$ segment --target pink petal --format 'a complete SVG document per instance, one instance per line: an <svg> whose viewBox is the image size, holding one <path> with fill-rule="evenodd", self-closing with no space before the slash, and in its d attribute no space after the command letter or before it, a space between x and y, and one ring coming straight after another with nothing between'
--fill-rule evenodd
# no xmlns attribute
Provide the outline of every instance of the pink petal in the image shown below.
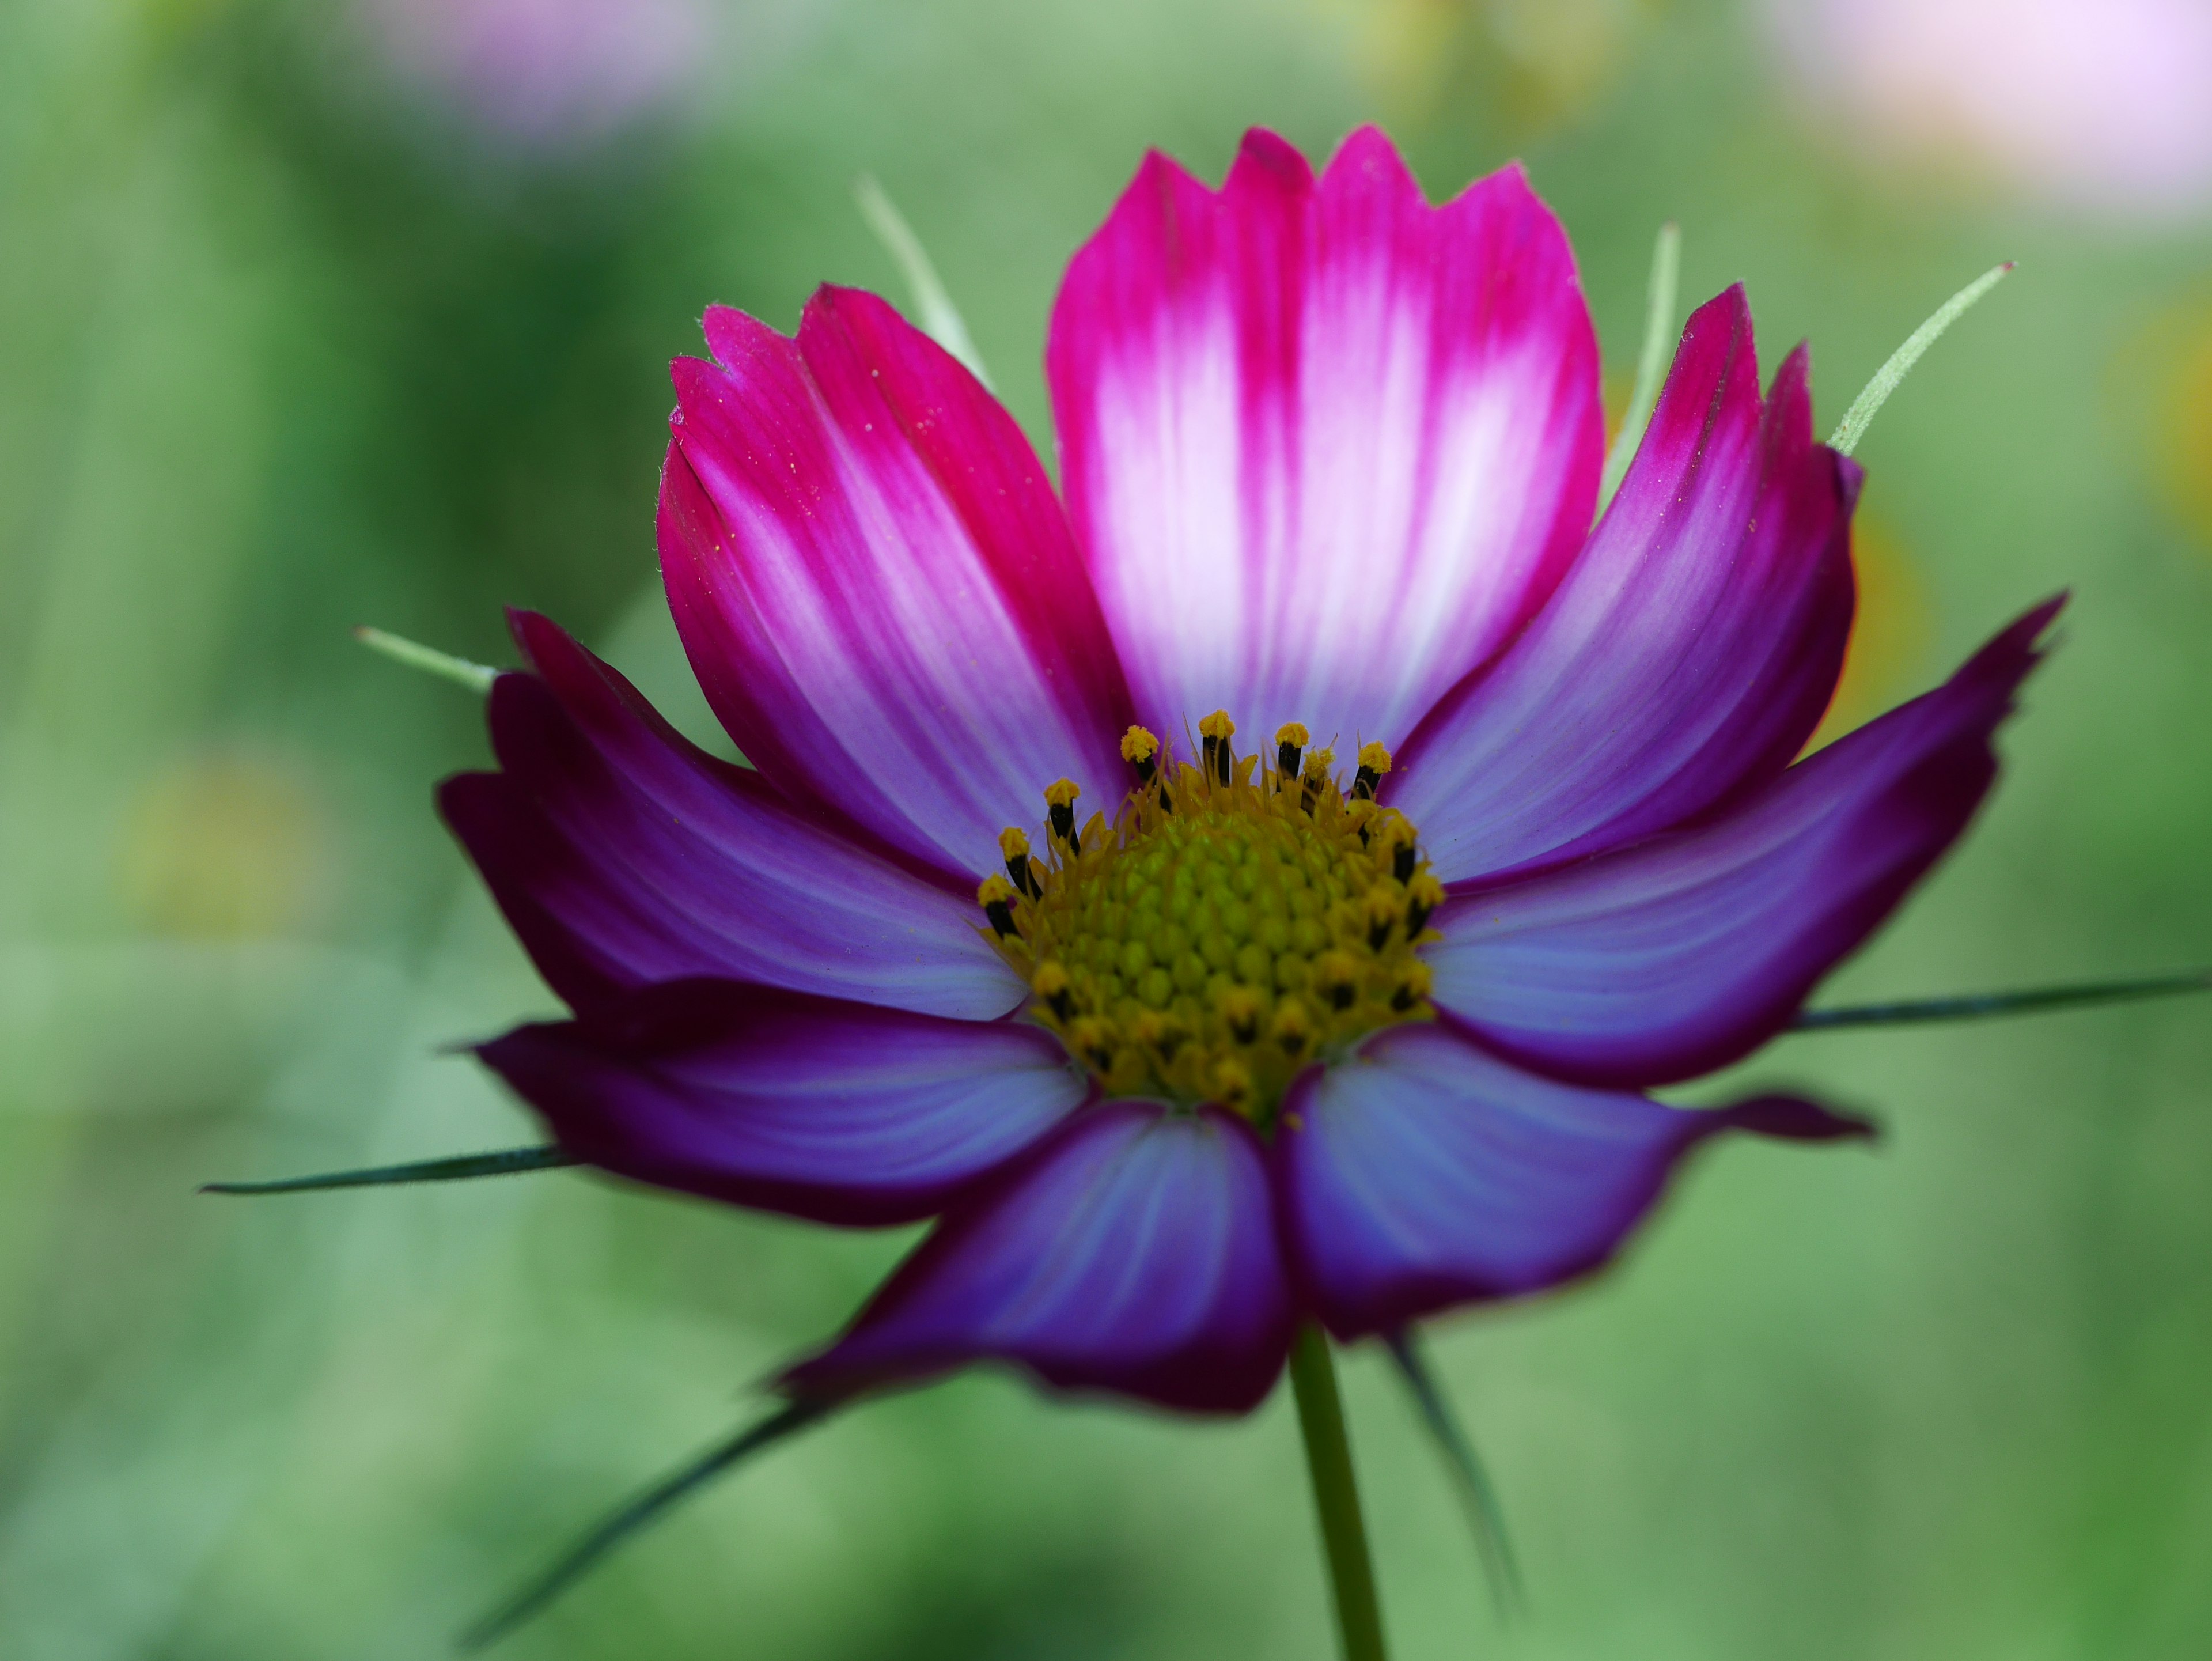
<svg viewBox="0 0 2212 1661"><path fill-rule="evenodd" d="M1848 531L1860 475L1856 466L1814 441L1803 349L1789 356L1762 405L1750 316L1741 288L1730 289L1692 317L1653 419L1621 490L1566 580L1528 630L1491 669L1453 690L1401 751L1388 798L1420 827L1439 878L1452 883L1621 845L1686 818L1779 774L1816 727L1838 680L1855 602Z"/></svg>
<svg viewBox="0 0 2212 1661"><path fill-rule="evenodd" d="M527 1025L479 1047L477 1054L543 1115L562 1148L601 1169L654 1185L845 1226L879 1225L924 1218L1038 1139L1086 1101L1091 1088L1054 1037L1027 1021L957 1021L724 981L690 980L651 987L598 1011L592 1021Z"/></svg>
<svg viewBox="0 0 2212 1661"><path fill-rule="evenodd" d="M1965 828L1996 776L1990 738L2039 656L2035 643L2062 602L2051 601L2000 634L1946 684L1796 764L1750 800L1711 820L1624 850L1449 902L1434 920L1444 940L1428 949L1437 1007L1494 1050L1536 1070L1595 1084L1647 1086L1698 1075L1738 1059L1784 1026L1815 983L1875 929Z"/></svg>
<svg viewBox="0 0 2212 1661"><path fill-rule="evenodd" d="M1400 741L1433 700L1496 649L1550 593L1589 526L1603 446L1595 340L1565 234L1515 167L1480 180L1445 207L1431 209L1386 137L1365 128L1348 138L1317 185L1299 155L1272 133L1253 131L1218 194L1156 153L1070 269L1053 317L1047 364L1063 449L1063 488L1143 719L1171 732L1222 706L1262 745L1279 722L1300 720L1323 739Z"/></svg>
<svg viewBox="0 0 2212 1661"><path fill-rule="evenodd" d="M1091 806L1109 808L1127 787L1116 745L1128 714L1120 668L1057 502L1021 430L968 372L873 295L825 288L809 303L795 342L727 307L710 309L704 326L719 362L679 358L673 371L680 404L662 486L659 536L663 569L678 628L709 701L744 752L787 795L829 803L896 845L950 872L995 869L1000 830L1042 820L1042 790L1063 775L1076 779Z"/></svg>
<svg viewBox="0 0 2212 1661"><path fill-rule="evenodd" d="M1012 1009L1027 990L980 936L972 891L917 873L897 856L860 843L835 814L782 800L758 775L704 754L677 734L628 682L542 617L516 615L515 636L538 673L501 675L490 695L490 727L501 772L459 775L441 788L441 806L542 974L571 1007L590 1012L636 987L696 976L724 977L950 1017L990 1019Z"/></svg>
<svg viewBox="0 0 2212 1661"><path fill-rule="evenodd" d="M833 1395L922 1378L981 1360L1012 1361L1061 1390L1107 1390L1193 1412L1246 1412L1267 1395L1286 1355L1291 1315L1263 1152L1248 1126L1216 1110L1174 1114L1149 1101L1111 1100L1078 1115L1034 1152L955 1208L832 1348L787 1375L799 1392Z"/></svg>
<svg viewBox="0 0 2212 1661"><path fill-rule="evenodd" d="M1767 1096L1713 1110L1680 1110L1632 1092L1585 1089L1542 1078L1494 1059L1444 1027L1415 1025L1388 1030L1364 1044L1357 1062L1308 1073L1292 1089L1274 1153L1285 1226L1305 1295L1333 1333L1346 1340L1398 1329L1408 1322L1462 1304L1527 1295L1585 1275L1610 1260L1655 1206L1682 1157L1714 1134L1738 1130L1793 1140L1828 1141L1871 1135L1871 1128L1798 1098Z"/></svg>

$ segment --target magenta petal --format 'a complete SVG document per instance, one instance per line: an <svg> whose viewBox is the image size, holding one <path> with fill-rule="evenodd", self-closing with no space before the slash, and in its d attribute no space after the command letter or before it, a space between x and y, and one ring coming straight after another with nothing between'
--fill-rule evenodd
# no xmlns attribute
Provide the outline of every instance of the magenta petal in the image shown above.
<svg viewBox="0 0 2212 1661"><path fill-rule="evenodd" d="M1992 641L1948 682L1798 764L1755 796L1712 820L1553 873L1452 899L1434 919L1444 939L1428 949L1437 1006L1493 1049L1536 1069L1597 1084L1652 1084L1697 1075L1735 1060L1784 1027L1814 983L1876 928L1966 826L1996 775L1990 739L2039 655L2035 644L2062 601L2033 611Z"/></svg>
<svg viewBox="0 0 2212 1661"><path fill-rule="evenodd" d="M904 1222L936 1213L962 1188L1028 1147L1089 1098L1091 1087L1053 1036L1026 1022L963 1022L726 982L690 981L648 989L582 1023L526 1025L480 1047L478 1054L544 1116L561 1147L588 1163L647 1183L845 1226Z"/></svg>
<svg viewBox="0 0 2212 1661"><path fill-rule="evenodd" d="M757 775L709 757L676 734L626 680L542 618L518 615L516 635L539 673L501 675L490 695L490 726L501 773L459 775L441 787L440 805L542 974L570 1006L584 1012L631 987L690 977L718 976L957 1018L990 1019L1013 1008L1026 989L980 936L973 897L855 843L831 816L785 801Z"/></svg>
<svg viewBox="0 0 2212 1661"><path fill-rule="evenodd" d="M1266 1396L1285 1359L1291 1316L1262 1148L1244 1123L1217 1111L1174 1112L1151 1103L1115 1099L1079 1114L1043 1145L952 1210L832 1348L791 1371L787 1382L799 1393L840 1395L991 1360L1017 1363L1057 1389L1110 1391L1192 1412L1247 1411Z"/></svg>
<svg viewBox="0 0 2212 1661"><path fill-rule="evenodd" d="M1296 720L1349 747L1365 739L1396 744L1437 697L1498 648L1548 595L1589 526L1603 446L1595 340L1566 239L1516 166L1479 181L1443 207L1431 209L1385 137L1370 127L1348 137L1317 184L1297 152L1271 133L1252 132L1218 193L1158 154L1151 155L1106 223L1072 263L1052 319L1047 366L1063 449L1063 488L1143 719L1171 733L1223 706L1263 748L1277 723Z"/></svg>
<svg viewBox="0 0 2212 1661"><path fill-rule="evenodd" d="M1366 1043L1357 1060L1304 1077L1285 1101L1285 1128L1275 1150L1282 1205L1302 1293L1332 1332L1344 1340L1386 1331L1455 1305L1535 1293L1589 1272L1608 1261L1656 1202L1678 1160L1704 1138L1730 1129L1812 1141L1871 1135L1871 1127L1795 1097L1765 1097L1709 1112L1671 1109L1638 1094L1586 1089L1540 1078L1492 1057L1444 1028L1414 1025L1389 1030Z"/></svg>
<svg viewBox="0 0 2212 1661"><path fill-rule="evenodd" d="M670 602L695 672L739 747L787 795L829 802L894 844L950 872L994 870L999 831L1043 819L1042 789L1063 776L1074 777L1091 806L1109 811L1127 786L1116 745L1128 712L1120 668L1056 498L1022 431L972 375L878 298L824 288L809 303L795 341L726 307L709 310L704 327L719 362L680 358L672 368L680 404L662 484L659 543Z"/></svg>
<svg viewBox="0 0 2212 1661"><path fill-rule="evenodd" d="M1676 824L1781 772L1824 714L1839 673L1854 605L1848 526L1860 479L1857 467L1814 441L1804 350L1790 355L1762 405L1750 317L1741 289L1731 289L1692 316L1648 431L1621 489L1566 580L1529 629L1489 671L1454 689L1400 752L1389 799L1420 827L1440 879L1450 883L1618 846Z"/></svg>

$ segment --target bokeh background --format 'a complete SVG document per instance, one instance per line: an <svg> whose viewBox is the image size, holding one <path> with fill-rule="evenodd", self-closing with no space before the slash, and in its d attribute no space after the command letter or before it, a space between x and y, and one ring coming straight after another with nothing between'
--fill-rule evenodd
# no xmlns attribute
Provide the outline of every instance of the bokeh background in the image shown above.
<svg viewBox="0 0 2212 1661"><path fill-rule="evenodd" d="M750 1380L832 1329L911 1236L835 1236L558 1173L445 1188L246 1202L195 1197L194 1183L514 1145L534 1129L450 1043L553 1007L430 811L433 782L487 755L475 698L355 647L359 622L503 663L502 605L550 611L704 732L656 588L650 518L674 356L714 299L788 326L819 279L897 289L850 196L872 170L923 234L1014 411L1048 443L1037 362L1057 273L1151 144L1218 179L1246 124L1273 125L1319 157L1357 121L1386 122L1437 196L1517 154L1574 235L1610 364L1632 362L1655 227L1685 227L1685 304L1747 280L1769 363L1809 336L1824 423L1938 301L2001 258L2021 270L1924 362L1863 445L1865 628L1843 702L1854 719L1923 686L2027 603L2071 585L2065 640L2004 739L2008 776L1968 843L1824 998L1903 995L2164 970L2212 953L2212 13L2198 0L13 0L0 8L0 1651L15 1661L425 1657L610 1503L735 1422ZM1391 1628L1402 1658L2202 1657L2212 1645L2212 1007L2179 1002L1967 1027L1786 1040L1738 1070L1879 1111L1891 1134L1876 1153L1728 1146L1696 1167L1625 1264L1588 1288L1443 1324L1434 1351L1503 1488L1534 1614L1501 1633L1444 1481L1376 1357L1350 1357L1346 1384ZM1322 1658L1334 1651L1288 1402L1224 1427L1046 1402L1012 1379L977 1376L857 1411L711 1492L511 1641L520 1658Z"/></svg>

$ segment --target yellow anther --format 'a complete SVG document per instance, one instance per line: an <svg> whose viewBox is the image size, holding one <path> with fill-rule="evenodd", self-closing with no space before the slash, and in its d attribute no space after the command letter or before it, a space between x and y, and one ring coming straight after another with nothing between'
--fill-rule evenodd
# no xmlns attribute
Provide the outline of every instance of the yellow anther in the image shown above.
<svg viewBox="0 0 2212 1661"><path fill-rule="evenodd" d="M1305 759L1304 774L1308 780L1326 779L1333 767L1335 758L1333 748L1324 747L1313 752Z"/></svg>
<svg viewBox="0 0 2212 1661"><path fill-rule="evenodd" d="M1265 999L1254 988L1240 984L1230 987L1217 998L1217 1008L1233 1037L1240 1043L1250 1043L1257 1035L1265 1007Z"/></svg>
<svg viewBox="0 0 2212 1661"><path fill-rule="evenodd" d="M1079 787L1071 779L1063 778L1047 787L1044 793L1052 831L1066 845L1071 855L1080 853L1080 843L1075 826L1073 804L1080 794Z"/></svg>
<svg viewBox="0 0 2212 1661"><path fill-rule="evenodd" d="M1006 877L994 875L984 879L977 890L978 903L982 906L995 933L1002 940L1017 932L1012 907L1017 892Z"/></svg>
<svg viewBox="0 0 2212 1661"><path fill-rule="evenodd" d="M1372 771L1379 776L1389 773L1393 764L1391 752L1380 742L1370 742L1363 746L1358 753L1358 764L1361 770Z"/></svg>
<svg viewBox="0 0 2212 1661"><path fill-rule="evenodd" d="M1214 1069L1212 1081L1213 1098L1224 1106L1234 1110L1243 1108L1251 1098L1253 1083L1250 1069L1236 1057L1223 1057Z"/></svg>
<svg viewBox="0 0 2212 1661"><path fill-rule="evenodd" d="M1312 984L1332 1007L1340 1011L1350 1007L1358 995L1360 972L1358 961L1342 949L1334 949L1321 954L1315 960L1312 971Z"/></svg>
<svg viewBox="0 0 2212 1661"><path fill-rule="evenodd" d="M1368 891L1362 902L1364 937L1370 950L1381 952L1404 914L1401 891L1395 881L1386 881Z"/></svg>
<svg viewBox="0 0 2212 1661"><path fill-rule="evenodd" d="M1287 722L1279 728L1275 735L1275 740L1279 745L1288 744L1302 748L1310 742L1310 733L1304 725L1297 722Z"/></svg>
<svg viewBox="0 0 2212 1661"><path fill-rule="evenodd" d="M1156 735L1143 727L1133 725L1127 729L1120 742L1120 753L1124 760L1139 767L1153 759L1159 750L1159 742Z"/></svg>
<svg viewBox="0 0 2212 1661"><path fill-rule="evenodd" d="M1066 1035L1068 1043L1076 1053L1101 1073L1106 1072L1114 1063L1116 1036L1111 1023L1095 1016L1084 1016L1073 1024Z"/></svg>
<svg viewBox="0 0 2212 1661"><path fill-rule="evenodd" d="M1065 967L1057 958L1048 958L1038 965L1030 980L1031 990L1037 999L1051 1008L1055 1015L1063 1021L1069 1019L1073 1013L1073 983Z"/></svg>
<svg viewBox="0 0 2212 1661"><path fill-rule="evenodd" d="M1026 857L1030 851L1030 843L1025 832L1018 827L1011 827L1000 833L999 845L1002 856L1010 861L1018 857Z"/></svg>
<svg viewBox="0 0 2212 1661"><path fill-rule="evenodd" d="M1407 884L1407 932L1409 941L1419 935L1430 917L1443 904L1446 896L1443 884L1431 872L1421 872Z"/></svg>
<svg viewBox="0 0 2212 1661"><path fill-rule="evenodd" d="M1428 964L1417 958L1408 962L1400 972L1391 1001L1391 1008L1401 1013L1408 1012L1429 995L1432 985L1432 973Z"/></svg>
<svg viewBox="0 0 2212 1661"><path fill-rule="evenodd" d="M1237 727L1225 710L1218 709L1201 719L1199 728L1201 738L1224 739L1233 736Z"/></svg>
<svg viewBox="0 0 2212 1661"><path fill-rule="evenodd" d="M1313 1038L1313 1022L1304 1006L1296 999L1285 999L1278 1006L1270 1025L1270 1034L1285 1056L1294 1058L1305 1051Z"/></svg>
<svg viewBox="0 0 2212 1661"><path fill-rule="evenodd" d="M1181 1021L1172 1015L1146 1007L1141 1010L1130 1024L1130 1035L1136 1043L1158 1054L1163 1061L1170 1062L1188 1036Z"/></svg>

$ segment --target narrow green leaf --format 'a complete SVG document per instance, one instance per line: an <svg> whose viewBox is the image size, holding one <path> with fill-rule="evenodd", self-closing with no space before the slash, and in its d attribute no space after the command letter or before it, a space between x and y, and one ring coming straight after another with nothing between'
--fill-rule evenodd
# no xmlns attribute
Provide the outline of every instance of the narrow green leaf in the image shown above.
<svg viewBox="0 0 2212 1661"><path fill-rule="evenodd" d="M205 1183L198 1190L202 1193L228 1195L264 1195L397 1184L444 1182L507 1175L575 1165L576 1159L555 1146L523 1147L447 1159L258 1182Z"/></svg>
<svg viewBox="0 0 2212 1661"><path fill-rule="evenodd" d="M1850 407L1829 441L1830 447L1844 455L1851 454L1877 412L1925 352L1952 325L2015 267L2009 260L1990 270L1958 292L1916 330L1881 367Z"/></svg>
<svg viewBox="0 0 2212 1661"><path fill-rule="evenodd" d="M1473 1533L1499 1620L1508 1622L1525 1610L1525 1595L1495 1489L1480 1459L1420 1349L1413 1329L1406 1328L1389 1335L1389 1348L1430 1433L1444 1457L1455 1494Z"/></svg>
<svg viewBox="0 0 2212 1661"><path fill-rule="evenodd" d="M2212 989L2212 970L2139 979L1805 1011L1797 1016L1790 1030L1801 1031L1869 1026L1927 1024L2028 1013L2060 1008L2147 999Z"/></svg>
<svg viewBox="0 0 2212 1661"><path fill-rule="evenodd" d="M447 654L378 629L364 625L353 629L354 637L367 647L405 666L453 681L479 693L488 692L499 671Z"/></svg>
<svg viewBox="0 0 2212 1661"><path fill-rule="evenodd" d="M791 1402L709 1450L633 1499L586 1534L570 1550L505 1603L467 1630L459 1640L462 1649L474 1652L490 1646L535 1615L627 1538L653 1523L676 1505L738 1463L779 1443L829 1414L832 1404L805 1400Z"/></svg>
<svg viewBox="0 0 2212 1661"><path fill-rule="evenodd" d="M1654 407L1668 358L1668 345L1674 334L1680 269L1680 234L1678 224L1670 221L1662 226L1656 240L1648 286L1645 327L1630 401L1620 429L1605 459L1597 510L1601 516L1626 476Z"/></svg>
<svg viewBox="0 0 2212 1661"><path fill-rule="evenodd" d="M859 210L899 268L907 284L922 330L965 366L988 389L993 383L959 313L919 240L872 175L863 173L855 181L853 191Z"/></svg>

